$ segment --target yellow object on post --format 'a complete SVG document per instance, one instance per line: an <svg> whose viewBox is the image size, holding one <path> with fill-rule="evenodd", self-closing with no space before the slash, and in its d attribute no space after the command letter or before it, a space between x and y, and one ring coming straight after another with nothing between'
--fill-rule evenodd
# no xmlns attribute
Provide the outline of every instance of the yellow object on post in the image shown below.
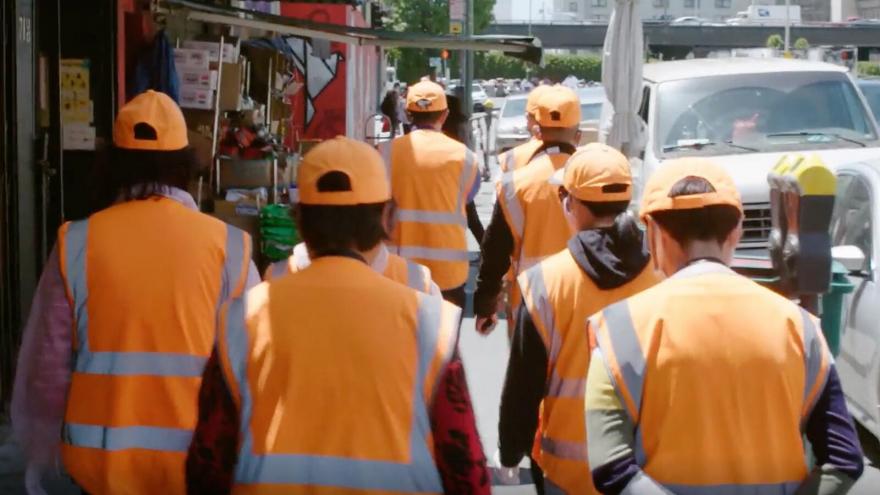
<svg viewBox="0 0 880 495"><path fill-rule="evenodd" d="M829 230L836 188L836 178L833 172L818 155L805 155L793 154L782 158L767 177L771 190L771 206L773 227L769 247L774 267L780 274L780 283L783 290L795 294L821 294L827 292L831 278L831 241Z"/></svg>

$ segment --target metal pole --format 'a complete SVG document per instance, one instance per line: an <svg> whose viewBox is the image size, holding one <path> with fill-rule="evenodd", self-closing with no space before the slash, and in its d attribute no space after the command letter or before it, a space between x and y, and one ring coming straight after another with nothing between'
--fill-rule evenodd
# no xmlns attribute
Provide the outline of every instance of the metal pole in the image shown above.
<svg viewBox="0 0 880 495"><path fill-rule="evenodd" d="M784 46L784 54L788 57L790 46L790 24L791 26L790 17L790 0L785 0L785 7L786 8L785 15L785 23Z"/></svg>
<svg viewBox="0 0 880 495"><path fill-rule="evenodd" d="M472 91L473 79L473 52L470 50L465 50L463 54L463 71L462 78L464 110L470 115L473 109ZM473 6L474 0L465 0L465 12L464 33L466 38L473 36Z"/></svg>
<svg viewBox="0 0 880 495"><path fill-rule="evenodd" d="M529 4L528 23L528 36L532 37L532 0L529 0Z"/></svg>

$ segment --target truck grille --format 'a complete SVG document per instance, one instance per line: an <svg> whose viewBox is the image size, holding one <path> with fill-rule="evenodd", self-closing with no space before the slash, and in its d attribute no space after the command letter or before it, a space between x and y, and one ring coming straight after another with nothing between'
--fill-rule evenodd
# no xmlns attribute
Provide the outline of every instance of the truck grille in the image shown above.
<svg viewBox="0 0 880 495"><path fill-rule="evenodd" d="M772 228L771 211L769 203L749 203L744 204L743 237L740 244L752 246L766 246Z"/></svg>

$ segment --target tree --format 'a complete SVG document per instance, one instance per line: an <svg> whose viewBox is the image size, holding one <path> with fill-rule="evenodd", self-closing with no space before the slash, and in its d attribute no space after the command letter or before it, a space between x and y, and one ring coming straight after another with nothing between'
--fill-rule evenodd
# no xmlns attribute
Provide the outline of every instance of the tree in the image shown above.
<svg viewBox="0 0 880 495"><path fill-rule="evenodd" d="M810 46L808 40L805 38L801 37L796 40L794 44L794 49L799 50L805 50L809 49Z"/></svg>
<svg viewBox="0 0 880 495"><path fill-rule="evenodd" d="M782 37L778 34L774 34L769 36L766 42L767 48L770 48L780 50L784 48L784 41Z"/></svg>
<svg viewBox="0 0 880 495"><path fill-rule="evenodd" d="M397 31L415 32L431 34L445 34L449 32L449 9L448 0L387 0L385 4L390 12L388 25L390 29ZM439 56L441 48L435 49L423 49L405 48L389 53L389 58L396 64L398 77L401 81L414 82L428 72L428 58ZM474 0L474 29L476 33L483 31L491 22L495 0ZM457 68L460 54L453 52L448 62L452 68Z"/></svg>

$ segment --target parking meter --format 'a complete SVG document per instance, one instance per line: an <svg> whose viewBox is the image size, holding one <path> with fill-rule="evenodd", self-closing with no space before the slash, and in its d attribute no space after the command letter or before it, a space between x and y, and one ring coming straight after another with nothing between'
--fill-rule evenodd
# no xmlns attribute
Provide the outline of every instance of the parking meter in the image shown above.
<svg viewBox="0 0 880 495"><path fill-rule="evenodd" d="M836 177L817 155L787 155L781 159L768 175L770 190L772 228L769 249L773 265L778 274L782 291L788 295L805 297L815 305L815 296L828 292L831 279L831 241L829 229L835 199Z"/></svg>

